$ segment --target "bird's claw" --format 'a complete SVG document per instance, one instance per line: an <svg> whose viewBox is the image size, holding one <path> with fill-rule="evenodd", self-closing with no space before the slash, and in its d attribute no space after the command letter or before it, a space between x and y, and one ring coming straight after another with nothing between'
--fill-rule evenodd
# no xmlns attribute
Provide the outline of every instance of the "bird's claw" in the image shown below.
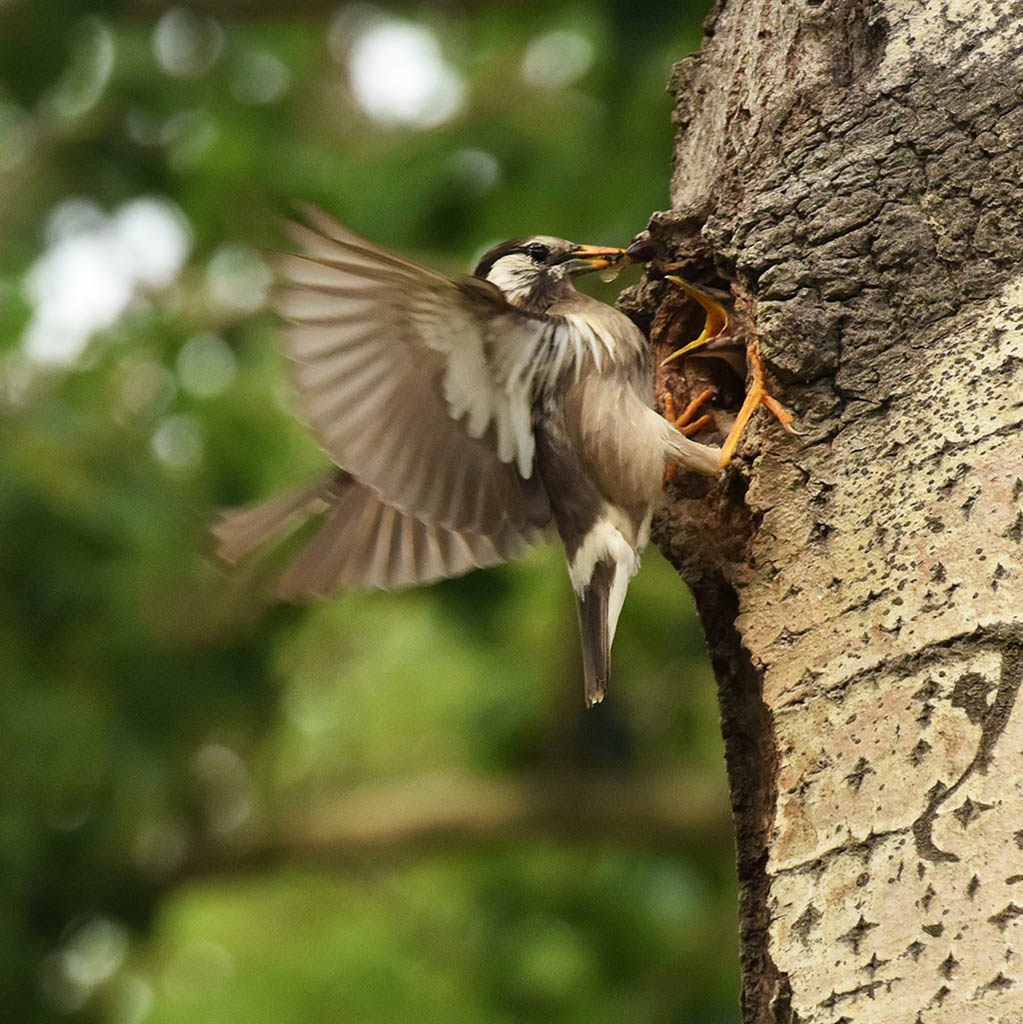
<svg viewBox="0 0 1023 1024"><path fill-rule="evenodd" d="M799 433L792 427L793 417L768 391L766 384L766 372L760 355L758 338L754 335L747 345L747 363L752 375L752 381L735 421L721 449L718 468L723 469L728 465L749 420L758 405L763 405L771 412L786 431L792 434Z"/></svg>

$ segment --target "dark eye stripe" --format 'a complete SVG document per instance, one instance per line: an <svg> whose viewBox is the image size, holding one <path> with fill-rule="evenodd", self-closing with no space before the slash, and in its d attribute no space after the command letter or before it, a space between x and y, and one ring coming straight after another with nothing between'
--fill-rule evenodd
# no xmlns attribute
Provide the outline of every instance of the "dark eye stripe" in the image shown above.
<svg viewBox="0 0 1023 1024"><path fill-rule="evenodd" d="M549 262L552 252L551 247L539 242L529 242L527 238L519 238L501 243L492 249L482 257L475 270L473 275L486 279L495 263L505 256L512 254L523 254L535 262L541 264Z"/></svg>

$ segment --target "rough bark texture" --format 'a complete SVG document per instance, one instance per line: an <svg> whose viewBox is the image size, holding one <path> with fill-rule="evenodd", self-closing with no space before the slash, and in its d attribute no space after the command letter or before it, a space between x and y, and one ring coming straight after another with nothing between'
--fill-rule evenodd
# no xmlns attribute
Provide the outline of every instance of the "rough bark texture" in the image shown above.
<svg viewBox="0 0 1023 1024"><path fill-rule="evenodd" d="M670 213L655 216L650 229L664 256L689 257L694 278L731 286L745 328L756 331L779 398L796 414L803 437L789 438L761 410L721 488L681 482L655 536L696 592L718 678L738 841L745 1023L860 1024L1023 1021L1023 704L1018 699L1023 659L1023 13L1014 0L729 0L712 12L702 55L677 65L672 83L679 129ZM651 319L667 290L651 284L638 291L637 315ZM684 375L666 381L685 395Z"/></svg>

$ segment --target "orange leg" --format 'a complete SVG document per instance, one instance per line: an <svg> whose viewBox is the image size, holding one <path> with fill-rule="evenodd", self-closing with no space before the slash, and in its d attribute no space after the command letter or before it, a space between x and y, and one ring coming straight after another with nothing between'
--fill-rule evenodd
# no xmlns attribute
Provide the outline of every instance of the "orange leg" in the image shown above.
<svg viewBox="0 0 1023 1024"><path fill-rule="evenodd" d="M676 416L673 396L669 391L665 396L665 406L664 417L685 436L689 436L714 423L710 415L704 414L695 419L692 418L706 402L714 396L714 390L708 388L692 399L681 413ZM674 480L678 470L678 464L670 463L665 469L662 486Z"/></svg>
<svg viewBox="0 0 1023 1024"><path fill-rule="evenodd" d="M793 417L767 390L765 369L760 355L758 338L754 334L746 345L746 365L752 376L752 381L736 419L721 449L719 469L723 469L730 461L752 414L759 405L764 405L788 433L797 434L792 425ZM682 264L661 264L656 268L667 275L665 279L678 286L705 311L705 324L700 336L671 353L661 364L665 365L719 340L728 338L732 333L732 318L727 309L713 296L689 284L682 278L666 272L681 268ZM691 417L714 392L708 390L695 398L677 419L674 414L674 404L670 394L666 396L666 418L687 436L707 425L710 417L703 416L694 421ZM665 483L674 479L677 470L675 466L669 466L665 473ZM674 345L679 327L673 325L669 328L668 341Z"/></svg>
<svg viewBox="0 0 1023 1024"><path fill-rule="evenodd" d="M694 421L680 428L680 432L686 436L691 436L703 429L713 426L714 422L713 417L708 414L704 414Z"/></svg>
<svg viewBox="0 0 1023 1024"><path fill-rule="evenodd" d="M665 397L665 416L674 427L684 434L688 436L700 429L696 424L705 425L710 418L706 415L694 422L693 416L715 393L713 389L708 388L691 400L679 415L675 415L673 395L669 392Z"/></svg>
<svg viewBox="0 0 1023 1024"><path fill-rule="evenodd" d="M765 369L759 351L759 342L755 334L747 345L747 361L752 373L752 382L734 423L721 449L719 469L723 469L729 462L752 414L758 405L764 405L787 431L793 434L797 433L791 425L793 421L792 415L767 392Z"/></svg>

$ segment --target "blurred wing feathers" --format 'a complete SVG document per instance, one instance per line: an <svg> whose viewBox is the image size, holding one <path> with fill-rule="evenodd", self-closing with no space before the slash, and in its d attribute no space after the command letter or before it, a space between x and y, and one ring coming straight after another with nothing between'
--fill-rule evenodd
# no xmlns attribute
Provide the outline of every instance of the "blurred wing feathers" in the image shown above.
<svg viewBox="0 0 1023 1024"><path fill-rule="evenodd" d="M455 532L411 517L380 501L375 493L345 472L333 472L330 477L251 506L225 511L213 531L219 543L219 555L235 563L269 540L291 531L311 516L326 513L318 531L287 568L278 586L278 596L288 599L321 594L337 589L396 589L426 584L520 556L539 535L538 531L518 532L509 526L493 536Z"/></svg>
<svg viewBox="0 0 1023 1024"><path fill-rule="evenodd" d="M498 290L479 282L459 284L367 243L321 212L307 206L303 211L316 230L295 224L287 229L306 254L278 256L275 264L284 284L275 291L278 311L291 322L284 341L308 420L330 456L396 510L451 531L493 536L512 526L519 532L548 518L550 512L524 493L523 480L532 475L534 448L531 418L531 381L520 371L558 326L547 319L527 315L505 303Z"/></svg>
<svg viewBox="0 0 1023 1024"><path fill-rule="evenodd" d="M211 531L217 542L217 555L225 561L233 564L239 562L273 537L295 529L319 509L324 508L334 478L330 481L319 480L312 485L303 485L255 504L223 510Z"/></svg>

